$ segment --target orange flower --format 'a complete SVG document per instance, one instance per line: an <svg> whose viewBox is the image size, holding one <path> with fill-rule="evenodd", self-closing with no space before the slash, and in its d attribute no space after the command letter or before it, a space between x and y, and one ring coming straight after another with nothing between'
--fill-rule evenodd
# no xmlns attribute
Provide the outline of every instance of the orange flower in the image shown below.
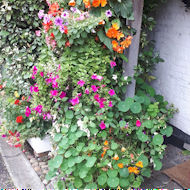
<svg viewBox="0 0 190 190"><path fill-rule="evenodd" d="M114 49L118 47L118 42L114 40L112 41L112 45Z"/></svg>
<svg viewBox="0 0 190 190"><path fill-rule="evenodd" d="M124 166L123 163L118 163L118 167L121 168L125 167Z"/></svg>
<svg viewBox="0 0 190 190"><path fill-rule="evenodd" d="M128 167L129 174L130 173L139 174L140 171L139 171L137 167Z"/></svg>
<svg viewBox="0 0 190 190"><path fill-rule="evenodd" d="M104 142L105 147L106 146L108 146L108 144L109 144L107 140Z"/></svg>
<svg viewBox="0 0 190 190"><path fill-rule="evenodd" d="M112 158L117 161L118 159L119 161L119 159L118 155L116 155Z"/></svg>
<svg viewBox="0 0 190 190"><path fill-rule="evenodd" d="M54 17L59 9L59 6L57 2L55 3L54 3L50 5L48 14L53 14Z"/></svg>
<svg viewBox="0 0 190 190"><path fill-rule="evenodd" d="M142 168L143 168L143 163L144 162L140 161L136 163L136 166Z"/></svg>
<svg viewBox="0 0 190 190"><path fill-rule="evenodd" d="M99 7L100 3L100 0L93 0L92 2L92 6L95 7Z"/></svg>
<svg viewBox="0 0 190 190"><path fill-rule="evenodd" d="M91 7L90 0L83 0L84 5L85 3L85 8L90 8Z"/></svg>
<svg viewBox="0 0 190 190"><path fill-rule="evenodd" d="M99 22L99 25L104 25L105 23L105 21L103 20Z"/></svg>
<svg viewBox="0 0 190 190"><path fill-rule="evenodd" d="M27 100L26 99L25 95L24 97L23 95L21 99L23 100L21 101L23 101Z"/></svg>
<svg viewBox="0 0 190 190"><path fill-rule="evenodd" d="M109 28L106 34L109 38L117 38L118 32L115 28L111 27L110 30Z"/></svg>
<svg viewBox="0 0 190 190"><path fill-rule="evenodd" d="M124 48L119 46L116 48L116 52L119 53L121 53L122 55ZM114 51L115 51L115 50L114 49Z"/></svg>
<svg viewBox="0 0 190 190"><path fill-rule="evenodd" d="M137 167L132 167L134 168L133 171L134 174L139 174L140 172Z"/></svg>
<svg viewBox="0 0 190 190"><path fill-rule="evenodd" d="M70 0L69 2L69 6L75 6L76 3L75 0Z"/></svg>
<svg viewBox="0 0 190 190"><path fill-rule="evenodd" d="M122 32L118 32L117 35L117 40L119 40L124 37L124 34Z"/></svg>
<svg viewBox="0 0 190 190"><path fill-rule="evenodd" d="M128 48L131 44L132 38L132 36L128 36L125 40L121 42L121 46L124 48Z"/></svg>
<svg viewBox="0 0 190 190"><path fill-rule="evenodd" d="M105 7L107 3L107 0L101 0L101 7Z"/></svg>
<svg viewBox="0 0 190 190"><path fill-rule="evenodd" d="M104 151L101 155L102 159L105 155L107 150L104 150Z"/></svg>

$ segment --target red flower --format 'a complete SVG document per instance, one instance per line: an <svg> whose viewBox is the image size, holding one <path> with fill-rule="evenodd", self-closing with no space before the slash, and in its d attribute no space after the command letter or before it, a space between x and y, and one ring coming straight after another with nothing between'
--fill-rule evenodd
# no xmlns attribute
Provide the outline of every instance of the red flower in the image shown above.
<svg viewBox="0 0 190 190"><path fill-rule="evenodd" d="M65 43L65 47L70 47L71 46L69 40Z"/></svg>
<svg viewBox="0 0 190 190"><path fill-rule="evenodd" d="M16 122L19 123L23 123L23 117L22 116L18 116L16 119Z"/></svg>
<svg viewBox="0 0 190 190"><path fill-rule="evenodd" d="M54 38L55 38L54 34L52 33L51 32L51 37Z"/></svg>
<svg viewBox="0 0 190 190"><path fill-rule="evenodd" d="M15 100L14 104L17 105L21 104L19 103L21 102L17 99L18 100Z"/></svg>
<svg viewBox="0 0 190 190"><path fill-rule="evenodd" d="M21 144L17 144L13 146L17 148L23 146Z"/></svg>
<svg viewBox="0 0 190 190"><path fill-rule="evenodd" d="M3 89L3 87L4 86L0 85L0 89Z"/></svg>

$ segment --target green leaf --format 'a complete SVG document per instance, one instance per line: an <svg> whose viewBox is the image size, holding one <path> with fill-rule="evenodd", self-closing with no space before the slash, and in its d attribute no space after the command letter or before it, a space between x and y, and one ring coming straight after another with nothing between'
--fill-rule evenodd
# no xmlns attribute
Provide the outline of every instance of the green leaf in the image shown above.
<svg viewBox="0 0 190 190"><path fill-rule="evenodd" d="M144 176L149 178L150 176L151 178L151 169L149 168L144 168L141 170L141 174Z"/></svg>
<svg viewBox="0 0 190 190"><path fill-rule="evenodd" d="M133 182L132 186L135 188L139 188L141 184L141 181L137 181L137 180Z"/></svg>
<svg viewBox="0 0 190 190"><path fill-rule="evenodd" d="M153 142L155 145L159 145L163 144L164 140L163 136L159 134L155 135L153 138Z"/></svg>
<svg viewBox="0 0 190 190"><path fill-rule="evenodd" d="M173 132L173 128L171 126L167 126L165 129L161 129L161 132L162 134L168 136L166 137L170 137L171 136Z"/></svg>
<svg viewBox="0 0 190 190"><path fill-rule="evenodd" d="M54 141L56 142L60 141L63 136L62 134L58 133L54 136Z"/></svg>
<svg viewBox="0 0 190 190"><path fill-rule="evenodd" d="M87 175L84 179L85 182L88 183L92 181L93 180L93 176L91 175Z"/></svg>
<svg viewBox="0 0 190 190"><path fill-rule="evenodd" d="M123 112L127 112L129 110L130 106L126 101L122 101L118 103L118 107L119 111Z"/></svg>
<svg viewBox="0 0 190 190"><path fill-rule="evenodd" d="M129 176L129 172L127 168L122 168L122 170L121 168L119 172L121 177L125 178Z"/></svg>
<svg viewBox="0 0 190 190"><path fill-rule="evenodd" d="M120 59L123 59L123 62L124 60L127 64L128 60L125 54L120 54L118 55L122 58Z"/></svg>
<svg viewBox="0 0 190 190"><path fill-rule="evenodd" d="M53 160L53 164L55 168L59 168L62 163L63 159L63 156L59 155L57 155Z"/></svg>
<svg viewBox="0 0 190 190"><path fill-rule="evenodd" d="M118 175L118 171L117 170L113 170L109 169L107 172L107 174L108 176L114 178L112 177L116 177Z"/></svg>
<svg viewBox="0 0 190 190"><path fill-rule="evenodd" d="M71 157L68 159L68 165L69 167L73 167L75 164L75 158Z"/></svg>
<svg viewBox="0 0 190 190"><path fill-rule="evenodd" d="M81 179L80 178L76 178L74 182L75 189L76 188L80 188L83 184Z"/></svg>
<svg viewBox="0 0 190 190"><path fill-rule="evenodd" d="M104 172L104 174L102 174L99 176L98 177L98 184L102 186L103 185L107 182L107 176Z"/></svg>
<svg viewBox="0 0 190 190"><path fill-rule="evenodd" d="M148 163L148 158L143 154L141 154L137 161L142 161L143 163L143 168L147 167L149 162Z"/></svg>
<svg viewBox="0 0 190 190"><path fill-rule="evenodd" d="M162 167L162 163L159 159L155 159L154 162L154 169L157 171L161 169Z"/></svg>
<svg viewBox="0 0 190 190"><path fill-rule="evenodd" d="M65 182L61 180L60 179L57 183L57 186L59 190L61 190L65 189Z"/></svg>
<svg viewBox="0 0 190 190"><path fill-rule="evenodd" d="M88 167L93 167L97 159L96 157L88 157L87 159L87 163L85 164L87 168Z"/></svg>
<svg viewBox="0 0 190 190"><path fill-rule="evenodd" d="M66 112L66 118L68 119L72 119L74 117L73 112L74 111L68 110Z"/></svg>
<svg viewBox="0 0 190 190"><path fill-rule="evenodd" d="M127 188L129 185L129 181L125 178L120 178L119 185L120 183L121 187L123 187Z"/></svg>
<svg viewBox="0 0 190 190"><path fill-rule="evenodd" d="M109 177L107 181L107 183L109 187L114 188L118 186L119 184L119 178L115 177Z"/></svg>
<svg viewBox="0 0 190 190"><path fill-rule="evenodd" d="M112 141L111 144L111 148L112 150L116 150L118 148L118 144Z"/></svg>
<svg viewBox="0 0 190 190"><path fill-rule="evenodd" d="M143 142L149 141L148 140L148 136L142 132L138 132L136 133L139 140Z"/></svg>
<svg viewBox="0 0 190 190"><path fill-rule="evenodd" d="M145 126L146 128L151 129L153 126L153 122L151 120L147 120L141 124L143 125L141 126Z"/></svg>
<svg viewBox="0 0 190 190"><path fill-rule="evenodd" d="M65 153L64 157L65 155L65 158L69 158L72 154L71 150L69 150Z"/></svg>
<svg viewBox="0 0 190 190"><path fill-rule="evenodd" d="M92 183L88 184L85 188L86 189L97 189L97 187L96 183Z"/></svg>
<svg viewBox="0 0 190 190"><path fill-rule="evenodd" d="M64 147L68 142L68 138L65 136L64 136L59 144L59 146Z"/></svg>
<svg viewBox="0 0 190 190"><path fill-rule="evenodd" d="M135 114L140 113L142 109L141 104L137 102L135 102L130 106L130 110Z"/></svg>
<svg viewBox="0 0 190 190"><path fill-rule="evenodd" d="M119 123L120 127L125 127L126 125L126 121L121 120Z"/></svg>
<svg viewBox="0 0 190 190"><path fill-rule="evenodd" d="M101 42L105 44L110 51L113 52L112 46L111 39L108 38L103 31L104 30L99 30L97 33L98 36Z"/></svg>

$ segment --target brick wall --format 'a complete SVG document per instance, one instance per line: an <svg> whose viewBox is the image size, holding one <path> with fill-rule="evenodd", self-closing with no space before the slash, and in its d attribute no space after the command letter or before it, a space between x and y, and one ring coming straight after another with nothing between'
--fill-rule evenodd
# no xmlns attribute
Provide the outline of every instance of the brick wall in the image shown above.
<svg viewBox="0 0 190 190"><path fill-rule="evenodd" d="M184 4L181 0L168 0L166 4L162 5L156 14L157 26L154 32L153 38L156 40L156 48L160 53L161 57L166 61L164 63L160 63L157 67L157 69L154 74L157 76L157 80L153 84L157 91L165 96L166 100L173 104L179 109L179 113L177 113L171 123L172 124L186 133L190 136L190 10L187 11Z"/></svg>

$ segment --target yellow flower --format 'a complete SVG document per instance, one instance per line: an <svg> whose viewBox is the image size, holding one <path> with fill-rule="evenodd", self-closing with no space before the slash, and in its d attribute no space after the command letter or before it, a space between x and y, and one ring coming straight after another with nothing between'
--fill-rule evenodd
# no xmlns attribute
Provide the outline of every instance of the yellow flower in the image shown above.
<svg viewBox="0 0 190 190"><path fill-rule="evenodd" d="M121 149L121 152L125 152L126 150L125 146L124 148L123 146Z"/></svg>
<svg viewBox="0 0 190 190"><path fill-rule="evenodd" d="M14 94L16 98L19 98L19 95L17 91L15 91Z"/></svg>
<svg viewBox="0 0 190 190"><path fill-rule="evenodd" d="M136 163L136 166L142 168L143 168L143 163L144 162L140 161Z"/></svg>
<svg viewBox="0 0 190 190"><path fill-rule="evenodd" d="M113 23L112 26L114 28L117 30L119 29L119 25L117 23Z"/></svg>
<svg viewBox="0 0 190 190"><path fill-rule="evenodd" d="M106 146L108 146L108 144L109 144L107 140L104 142L105 147Z"/></svg>
<svg viewBox="0 0 190 190"><path fill-rule="evenodd" d="M140 172L137 167L128 167L128 169L129 173L133 173L137 175L137 174L141 173Z"/></svg>

